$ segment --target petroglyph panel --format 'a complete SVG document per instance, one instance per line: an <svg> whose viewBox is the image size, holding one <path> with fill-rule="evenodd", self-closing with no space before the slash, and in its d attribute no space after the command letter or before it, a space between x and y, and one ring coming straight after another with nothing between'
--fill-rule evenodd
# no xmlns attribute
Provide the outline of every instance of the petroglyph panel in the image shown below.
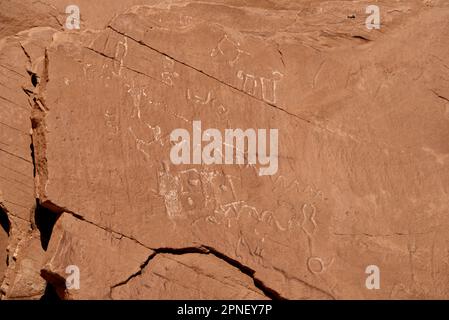
<svg viewBox="0 0 449 320"><path fill-rule="evenodd" d="M0 205L12 227L10 234L3 225L1 244L10 265L0 266L3 296L39 297L45 281L56 287L61 298L231 298L348 299L449 298L447 250L448 239L449 147L447 32L449 6L443 1L377 1L382 16L380 29L366 28L366 3L351 1L223 1L122 1L119 5L80 0L81 18L80 30L37 28L9 37L15 28L0 28L3 39L0 46L0 129ZM68 292L55 280L66 277L64 271L71 258L79 261L83 289L75 294ZM65 21L65 6L60 0L44 0L34 4L41 22L46 9L57 22ZM367 266L378 266L381 271L380 289L367 288ZM41 209L51 215L49 226L42 226ZM10 20L26 29L35 24L16 18ZM37 281L33 290L22 288L30 279ZM16 12L5 3L3 12ZM96 255L98 241L103 252Z"/></svg>

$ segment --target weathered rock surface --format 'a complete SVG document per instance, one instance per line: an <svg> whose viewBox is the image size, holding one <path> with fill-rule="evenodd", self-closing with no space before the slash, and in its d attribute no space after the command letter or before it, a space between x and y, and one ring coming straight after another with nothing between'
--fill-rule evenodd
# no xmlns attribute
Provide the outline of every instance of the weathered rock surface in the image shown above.
<svg viewBox="0 0 449 320"><path fill-rule="evenodd" d="M266 296L254 284L253 280L248 276L243 273L237 268L230 266L225 262L210 254L191 253L182 255L164 254L155 255L148 267L144 269L141 275L130 280L125 284L115 287L112 292L112 297L119 299L127 298L158 299L266 299Z"/></svg>
<svg viewBox="0 0 449 320"><path fill-rule="evenodd" d="M105 299L110 298L112 288L127 280L129 275L139 272L142 267L153 253L153 251L142 246L136 242L113 232L102 229L78 219L65 212L55 225L47 253L48 260L43 269L43 276L49 281L58 285L65 286L66 270L68 266L76 266L80 271L80 283L79 290L67 290L60 294L70 299Z"/></svg>
<svg viewBox="0 0 449 320"><path fill-rule="evenodd" d="M1 257L2 264L5 262L7 268L0 274L2 280L0 294L10 298L39 298L44 293L45 282L40 275L44 250L41 245L42 236L38 230L39 219L36 215L36 205L33 158L34 149L31 138L32 124L30 119L32 110L29 102L30 96L39 79L39 66L44 57L45 47L51 42L51 35L56 31L48 27L28 29L15 35L3 38L0 44L0 71L1 75L0 98L0 154L0 186L1 194L0 201L2 212L2 226L8 237L8 241L2 240L0 246L2 254L6 254L6 258Z"/></svg>
<svg viewBox="0 0 449 320"><path fill-rule="evenodd" d="M246 299L277 298L300 299L348 299L449 298L448 286L449 196L449 64L448 57L449 5L443 1L378 1L383 22L380 30L368 30L365 25L367 2L339 1L245 1L125 1L99 9L104 2L80 1L81 30L60 31L65 20L63 2L49 0L46 16L60 25L29 29L29 20L14 16L15 26L4 27L0 58L0 116L0 188L9 220L23 223L15 228L21 237L0 233L0 250L17 250L17 262L0 268L0 275L5 273L3 294L8 298L41 297L46 281L66 299ZM261 165L172 164L170 132L181 127L192 133L193 121L201 121L202 128L279 129L278 169L274 175L259 176ZM367 290L365 268L370 265L380 266L382 280L380 290ZM80 272L80 289L66 289L67 266L76 266Z"/></svg>

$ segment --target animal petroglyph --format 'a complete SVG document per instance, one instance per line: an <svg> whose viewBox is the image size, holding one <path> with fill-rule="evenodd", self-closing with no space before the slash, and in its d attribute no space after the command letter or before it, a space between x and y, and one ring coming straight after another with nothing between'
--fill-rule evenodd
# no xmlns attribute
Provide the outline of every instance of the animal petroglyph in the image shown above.
<svg viewBox="0 0 449 320"><path fill-rule="evenodd" d="M325 199L324 193L320 189L316 188L313 184L307 184L300 180L302 179L287 179L285 176L281 175L274 178L273 185L273 191L277 194L289 194L293 192L298 195L306 198L313 202L317 201L321 201Z"/></svg>
<svg viewBox="0 0 449 320"><path fill-rule="evenodd" d="M197 93L193 90L187 87L186 93L186 97L188 101L193 101L194 105L205 106L209 105L216 110L214 111L220 119L225 120L229 113L229 109L225 107L223 103L219 101L214 92L209 90L206 94L201 95Z"/></svg>
<svg viewBox="0 0 449 320"><path fill-rule="evenodd" d="M210 57L216 57L220 55L224 57L229 66L233 67L239 60L242 54L251 55L240 48L240 43L231 39L228 35L224 34L224 36L220 39L215 48L211 50Z"/></svg>

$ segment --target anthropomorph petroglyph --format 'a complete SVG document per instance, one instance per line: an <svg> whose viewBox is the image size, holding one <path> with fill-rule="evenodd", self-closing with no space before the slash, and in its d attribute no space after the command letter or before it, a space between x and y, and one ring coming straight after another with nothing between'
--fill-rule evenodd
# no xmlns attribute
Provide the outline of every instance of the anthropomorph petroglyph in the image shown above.
<svg viewBox="0 0 449 320"><path fill-rule="evenodd" d="M115 53L115 58L113 62L113 69L112 73L116 76L121 76L124 63L124 60L127 55L128 51L128 44L127 39L128 38L124 37L123 41L121 41L117 42Z"/></svg>
<svg viewBox="0 0 449 320"><path fill-rule="evenodd" d="M283 74L278 71L273 71L271 78L262 77L258 77L252 74L244 72L242 69L237 72L237 78L241 80L240 85L241 90L253 96L259 97L268 103L275 104L277 101L277 96L278 84L281 80L283 78Z"/></svg>
<svg viewBox="0 0 449 320"><path fill-rule="evenodd" d="M179 74L175 71L174 72L175 65L175 61L168 57L164 57L162 65L163 65L163 70L161 74L162 82L170 86L174 86L174 79L179 78Z"/></svg>

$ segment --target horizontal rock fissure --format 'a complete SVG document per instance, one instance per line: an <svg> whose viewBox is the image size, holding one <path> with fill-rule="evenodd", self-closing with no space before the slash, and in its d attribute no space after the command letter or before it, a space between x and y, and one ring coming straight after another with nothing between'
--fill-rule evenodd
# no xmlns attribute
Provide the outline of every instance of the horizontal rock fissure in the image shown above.
<svg viewBox="0 0 449 320"><path fill-rule="evenodd" d="M179 255L192 253L203 254L211 254L217 258L236 268L241 272L250 277L253 281L255 286L265 294L269 299L277 300L286 299L279 294L279 293L265 285L263 281L255 277L255 271L249 267L244 265L237 260L233 259L209 246L188 247L180 248L151 248L145 245L133 238L116 231L98 225L85 219L84 217L80 215L61 208L48 201L43 204L48 208L52 208L58 212L64 212L71 215L77 219L93 225L108 232L115 233L129 239L146 248L154 251L154 253L149 256L145 262L141 264L139 271L135 272L123 281L116 284L111 287L111 293L114 288L124 285L134 278L139 276L152 259L158 254L168 253L169 254Z"/></svg>
<svg viewBox="0 0 449 320"><path fill-rule="evenodd" d="M321 129L326 129L319 126L311 121L301 117L296 114L290 112L274 104L270 103L251 95L248 93L213 76L197 68L192 66L169 55L161 51L150 46L142 41L137 40L127 34L120 31L109 25L108 28L121 35L137 43L150 49L151 50L156 52L190 69L192 69L202 74L207 77L212 79L232 89L240 92L251 98L263 103L265 105L285 113L301 121L308 123L308 124Z"/></svg>
<svg viewBox="0 0 449 320"><path fill-rule="evenodd" d="M263 281L255 277L255 271L236 260L231 258L209 246L188 247L180 248L151 248L145 245L133 238L116 231L106 228L100 226L87 220L78 214L61 210L80 220L93 225L105 231L118 234L133 241L146 248L154 251L140 267L139 270L131 275L126 279L116 284L111 287L111 293L114 288L127 284L132 278L138 277L156 255L165 253L169 254L178 255L193 253L202 254L211 254L223 261L239 270L241 272L250 277L253 281L255 286L265 294L268 298L277 300L284 299L279 293L265 285ZM56 207L53 203L52 207Z"/></svg>
<svg viewBox="0 0 449 320"><path fill-rule="evenodd" d="M197 247L171 248L151 248L155 253L147 260L140 271L134 274L122 283L114 286L115 287L126 284L130 280L135 277L141 274L142 271L155 256L159 254L165 254L180 255L196 253L197 254L210 254L223 261L235 268L252 279L254 283L255 287L262 291L264 295L273 300L282 300L286 299L273 289L266 286L262 280L258 279L255 275L255 271L249 267L244 265L238 261L220 252L209 246L199 246Z"/></svg>

